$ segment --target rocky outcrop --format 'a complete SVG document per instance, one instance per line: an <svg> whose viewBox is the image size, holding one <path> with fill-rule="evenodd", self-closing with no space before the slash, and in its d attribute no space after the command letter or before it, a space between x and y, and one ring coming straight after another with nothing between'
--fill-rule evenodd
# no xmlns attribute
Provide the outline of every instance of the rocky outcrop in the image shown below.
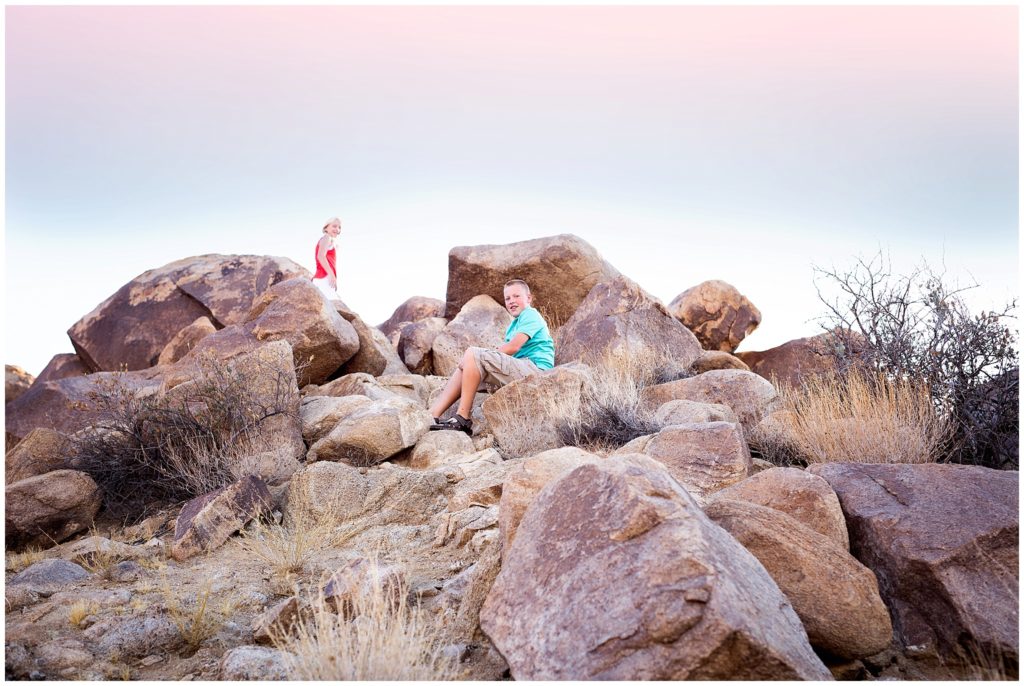
<svg viewBox="0 0 1024 686"><path fill-rule="evenodd" d="M506 659L516 680L830 679L830 674L811 649L805 633L793 609L757 560L728 534L708 520L696 504L659 464L643 456L628 456L580 466L543 490L529 508L480 613L480 626Z"/></svg>
<svg viewBox="0 0 1024 686"><path fill-rule="evenodd" d="M745 435L749 436L751 432L764 416L774 409L778 402L777 390L766 380L753 373L740 370L718 370L704 373L694 377L682 379L649 387L643 392L643 401L646 407L655 410L668 401L680 399L706 403L716 403L726 405L734 411L743 427Z"/></svg>
<svg viewBox="0 0 1024 686"><path fill-rule="evenodd" d="M245 328L259 341L287 340L292 346L295 367L299 374L299 387L312 383L322 383L357 353L360 346L359 338L353 326L342 317L309 279L300 277L285 281L270 288L255 300L245 320Z"/></svg>
<svg viewBox="0 0 1024 686"><path fill-rule="evenodd" d="M1018 498L1018 473L971 466L930 464L910 465L832 463L812 466L807 470L824 478L836 492L846 517L852 553L876 574L883 599L891 610L896 634L903 646L936 647L947 655L966 642L988 655L1001 654L1016 662L1018 658L1019 519Z"/></svg>
<svg viewBox="0 0 1024 686"><path fill-rule="evenodd" d="M457 368L466 349L473 346L488 348L498 348L504 341L504 334L512 319L503 306L486 294L471 298L436 337L433 343L432 350L434 373L443 376L450 376Z"/></svg>
<svg viewBox="0 0 1024 686"><path fill-rule="evenodd" d="M40 595L48 596L67 586L87 579L90 575L84 568L77 564L61 559L48 559L34 563L19 573L15 575L7 582L7 586L19 586L24 587Z"/></svg>
<svg viewBox="0 0 1024 686"><path fill-rule="evenodd" d="M258 477L248 476L230 485L194 499L185 504L175 523L174 539L170 554L178 561L213 550L226 542L231 535L238 531L247 523L271 507L272 499L266 485Z"/></svg>
<svg viewBox="0 0 1024 686"><path fill-rule="evenodd" d="M289 259L249 255L204 255L182 259L143 273L124 286L71 327L68 332L77 353L91 370L116 371L124 366L131 371L153 366L164 348L178 332L200 317L207 316L221 327L242 322L256 297L275 284L297 276L309 276L307 271Z"/></svg>
<svg viewBox="0 0 1024 686"><path fill-rule="evenodd" d="M157 360L158 365L172 364L186 355L203 338L216 332L217 328L209 317L201 316L187 326L181 329L167 344L160 353Z"/></svg>
<svg viewBox="0 0 1024 686"><path fill-rule="evenodd" d="M23 545L35 545L46 547L65 540L74 534L88 529L92 525L101 505L101 495L99 487L87 474L78 471L62 469L31 477L6 486L5 519L5 534L8 547L19 547Z"/></svg>
<svg viewBox="0 0 1024 686"><path fill-rule="evenodd" d="M43 428L38 428L33 430L5 456L5 483L11 484L24 479L67 467L71 450L71 446L67 437L58 432Z"/></svg>
<svg viewBox="0 0 1024 686"><path fill-rule="evenodd" d="M409 374L408 369L385 334L375 327L368 325L353 311L336 303L335 308L342 317L353 326L358 338L359 349L348 361L343 364L338 373L345 374L361 372L376 376L400 374Z"/></svg>
<svg viewBox="0 0 1024 686"><path fill-rule="evenodd" d="M33 376L20 367L9 365L5 365L5 404L12 402L25 392L32 384L36 380Z"/></svg>
<svg viewBox="0 0 1024 686"><path fill-rule="evenodd" d="M65 378L76 376L82 376L89 373L89 369L75 353L62 353L54 356L35 380L40 381L54 381Z"/></svg>
<svg viewBox="0 0 1024 686"><path fill-rule="evenodd" d="M709 495L747 478L752 469L750 453L738 424L720 421L702 423L671 425L661 430L637 450L664 465L671 474L699 504L703 504Z"/></svg>
<svg viewBox="0 0 1024 686"><path fill-rule="evenodd" d="M695 334L705 350L732 353L743 340L755 330L761 321L761 312L732 285L720 280L709 280L701 283L679 294L669 305L669 311Z"/></svg>
<svg viewBox="0 0 1024 686"><path fill-rule="evenodd" d="M604 260L592 246L574 235L564 234L502 245L461 246L449 251L449 270L445 317L451 319L474 297L484 293L500 303L504 303L503 286L510 279L523 279L529 284L535 305L546 318L550 326L555 326L571 317L593 286L601 281L609 280L618 275L618 271Z"/></svg>
<svg viewBox="0 0 1024 686"><path fill-rule="evenodd" d="M324 460L343 461L354 466L370 466L381 462L414 445L428 430L433 420L429 413L413 401L395 396L388 399L373 401L368 405L356 409L332 428L329 433L312 445L307 454L307 460L311 462Z"/></svg>
<svg viewBox="0 0 1024 686"><path fill-rule="evenodd" d="M505 454L520 457L565 445L558 431L565 417L573 415L580 402L580 397L589 374L588 368L583 365L566 365L544 371L513 382L499 389L483 402L482 409L487 425Z"/></svg>
<svg viewBox="0 0 1024 686"><path fill-rule="evenodd" d="M417 322L430 318L439 318L444 316L445 303L438 299L420 296L413 296L398 306L388 319L377 327L385 336L394 341L395 335L404 324Z"/></svg>
<svg viewBox="0 0 1024 686"><path fill-rule="evenodd" d="M834 542L804 526L783 512L751 503L722 499L710 504L704 509L709 518L728 532L758 559L790 602L803 624L812 645L839 657L853 659L870 656L886 649L892 640L892 628L888 611L880 598L875 575Z"/></svg>
<svg viewBox="0 0 1024 686"><path fill-rule="evenodd" d="M705 350L690 366L689 371L691 375L701 374L709 371L727 369L738 369L746 371L750 371L749 367L740 359L734 355L729 353L715 350Z"/></svg>
<svg viewBox="0 0 1024 686"><path fill-rule="evenodd" d="M672 400L660 405L655 414L655 423L663 427L675 424L688 424L721 421L735 423L739 421L734 412L725 405L713 403L705 403L686 400Z"/></svg>
<svg viewBox="0 0 1024 686"><path fill-rule="evenodd" d="M676 377L683 375L702 352L699 342L690 331L671 316L663 304L625 276L618 276L612 280L600 282L592 288L575 312L558 331L556 338L556 363L561 364L572 361L595 362L606 356L613 357L627 356L642 359L657 367L660 373Z"/></svg>
<svg viewBox="0 0 1024 686"><path fill-rule="evenodd" d="M815 336L796 339L764 351L746 351L735 354L754 372L774 383L799 386L804 378L810 375L833 372L838 368L832 350L835 344L831 334L825 333Z"/></svg>
<svg viewBox="0 0 1024 686"><path fill-rule="evenodd" d="M416 374L429 375L434 373L433 354L433 344L439 334L444 330L448 323L445 319L438 317L430 317L417 321L403 324L396 333L398 337L397 346L398 354L409 370Z"/></svg>
<svg viewBox="0 0 1024 686"><path fill-rule="evenodd" d="M599 457L581 449L573 447L564 447L542 452L523 460L517 461L509 470L501 491L498 525L501 535L503 552L510 550L517 529L528 508L543 488L581 465L600 461Z"/></svg>
<svg viewBox="0 0 1024 686"><path fill-rule="evenodd" d="M772 508L788 515L803 525L830 540L843 550L849 550L849 539L845 520L838 498L827 481L812 473L801 469L776 467L767 469L715 493L708 499L712 502L722 500L735 500Z"/></svg>

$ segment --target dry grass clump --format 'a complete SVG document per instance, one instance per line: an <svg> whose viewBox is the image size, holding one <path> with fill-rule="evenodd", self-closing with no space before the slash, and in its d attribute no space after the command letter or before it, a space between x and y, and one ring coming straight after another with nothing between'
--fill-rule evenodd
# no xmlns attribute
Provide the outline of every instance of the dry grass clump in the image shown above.
<svg viewBox="0 0 1024 686"><path fill-rule="evenodd" d="M884 375L854 368L842 375L818 375L810 378L799 388L783 388L780 393L782 411L775 414L772 421L759 427L751 438L752 445L767 459L778 464L832 462L903 463L924 463L937 461L950 435L949 422L934 408L929 389L922 384L906 379L891 379Z"/></svg>
<svg viewBox="0 0 1024 686"><path fill-rule="evenodd" d="M76 628L80 628L85 618L91 615L97 615L101 609L97 602L83 599L73 603L69 609L68 618L71 625Z"/></svg>
<svg viewBox="0 0 1024 686"><path fill-rule="evenodd" d="M181 637L191 652L195 652L203 642L215 635L223 625L227 618L234 614L235 602L229 598L216 607L211 602L211 582L207 580L193 598L183 599L171 589L169 581L165 577L163 581L162 592L166 608Z"/></svg>
<svg viewBox="0 0 1024 686"><path fill-rule="evenodd" d="M20 553L6 552L5 559L5 567L6 571L17 573L22 571L35 563L45 559L44 551L36 547L30 547Z"/></svg>
<svg viewBox="0 0 1024 686"><path fill-rule="evenodd" d="M426 616L408 605L408 588L402 580L397 588L382 583L375 569L369 576L373 581L364 588L365 593L353 597L351 611L342 616L334 613L322 594L310 601L310 613L287 634L271 636L275 646L285 651L292 679L308 681L399 680L449 680L457 676L454 662L441 654L442 643L437 631L429 623ZM370 563L375 567L378 563L372 558Z"/></svg>

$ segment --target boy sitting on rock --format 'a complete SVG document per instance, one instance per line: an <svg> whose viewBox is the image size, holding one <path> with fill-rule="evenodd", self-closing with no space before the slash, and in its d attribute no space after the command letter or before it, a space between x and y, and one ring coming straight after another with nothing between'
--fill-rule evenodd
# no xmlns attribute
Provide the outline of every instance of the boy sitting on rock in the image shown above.
<svg viewBox="0 0 1024 686"><path fill-rule="evenodd" d="M481 382L488 382L501 386L554 366L554 343L545 320L532 305L532 295L526 281L514 279L504 285L505 308L514 317L505 334L505 343L497 349L471 347L466 350L460 364L430 409L435 421L430 430L459 430L472 435L471 414L475 395ZM456 400L460 400L455 416L443 422L438 419Z"/></svg>

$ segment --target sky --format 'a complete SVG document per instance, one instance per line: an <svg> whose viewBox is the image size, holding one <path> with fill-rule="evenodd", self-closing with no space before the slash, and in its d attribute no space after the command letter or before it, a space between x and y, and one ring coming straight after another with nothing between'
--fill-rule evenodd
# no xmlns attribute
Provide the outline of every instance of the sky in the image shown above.
<svg viewBox="0 0 1024 686"><path fill-rule="evenodd" d="M5 7L5 161L4 360L37 375L55 353L74 352L65 331L134 276L174 260L207 253L283 255L312 270L314 246L328 217L341 216L340 297L370 323L380 323L413 294L445 298L448 250L457 245L501 244L560 233L575 233L664 303L706 279L731 282L761 310L764 322L739 348L757 351L820 332L813 266L844 268L883 249L904 274L924 258L962 283L980 282L968 296L976 307L994 307L1018 295L1018 8L916 6L411 7L130 7Z"/></svg>

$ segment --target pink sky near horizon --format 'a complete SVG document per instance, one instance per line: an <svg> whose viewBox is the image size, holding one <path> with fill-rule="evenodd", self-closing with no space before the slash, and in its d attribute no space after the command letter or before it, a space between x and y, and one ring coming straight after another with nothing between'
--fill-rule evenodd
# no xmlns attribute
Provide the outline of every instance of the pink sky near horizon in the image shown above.
<svg viewBox="0 0 1024 686"><path fill-rule="evenodd" d="M366 255L377 237L388 239L410 280L443 284L447 248L571 232L599 247L610 261L665 301L705 277L729 280L750 296L766 316L747 349L763 349L806 333L813 303L770 305L770 296L751 292L778 249L790 259L778 289L789 297L809 276L795 269L858 249L869 254L884 242L907 252L947 251L983 277L992 271L1001 289L1017 278L1005 255L1017 248L1018 12L1016 7L909 6L401 7L188 6L102 7L6 7L7 284L30 280L35 258L60 240L59 254L115 244L134 251L115 263L95 267L68 258L78 286L63 311L38 327L55 341L23 348L30 372L69 347L62 331L137 273L193 253L224 252L279 254L307 263L309 227L329 215L343 215L351 254ZM379 283L353 255L351 282L375 284L346 298L366 319L382 322L415 285ZM741 247L750 254L712 254L704 243L688 263L696 231ZM8 296L8 317L28 317L21 302ZM433 230L438 245L417 246L414 236ZM425 250L436 251L428 271L415 262ZM434 285L418 295L443 296Z"/></svg>

